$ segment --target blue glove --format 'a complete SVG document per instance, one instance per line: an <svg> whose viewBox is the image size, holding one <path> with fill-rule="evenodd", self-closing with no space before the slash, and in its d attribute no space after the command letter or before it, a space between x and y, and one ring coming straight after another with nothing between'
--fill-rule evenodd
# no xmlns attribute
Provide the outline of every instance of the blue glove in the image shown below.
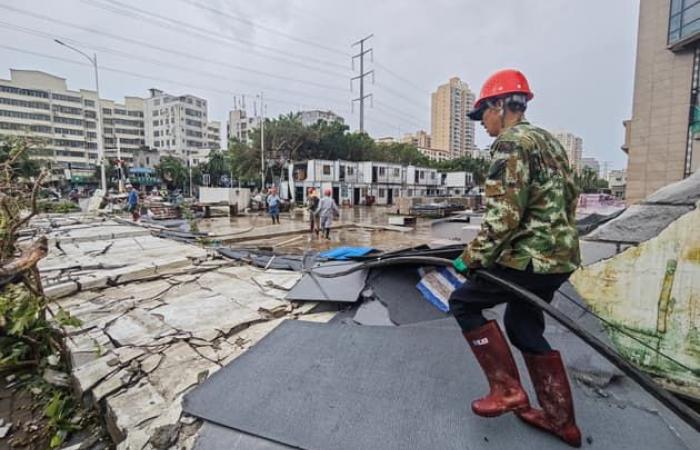
<svg viewBox="0 0 700 450"><path fill-rule="evenodd" d="M454 260L452 264L454 269L459 273L466 275L468 273L469 269L469 268L464 261L461 256Z"/></svg>

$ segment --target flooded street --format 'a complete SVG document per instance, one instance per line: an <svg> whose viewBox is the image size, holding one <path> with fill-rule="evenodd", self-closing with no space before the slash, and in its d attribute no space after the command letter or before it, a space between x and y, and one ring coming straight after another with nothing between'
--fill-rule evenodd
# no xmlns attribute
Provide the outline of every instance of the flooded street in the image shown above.
<svg viewBox="0 0 700 450"><path fill-rule="evenodd" d="M473 217L470 223L445 219L417 218L415 226L409 227L394 227L389 225L389 218L396 212L394 207L366 207L342 208L339 219L334 221L330 241L305 232L309 230L308 213L302 209L280 215L280 225L273 225L268 215L264 213L253 213L243 216L202 219L197 222L200 231L210 233L213 241L234 247L264 246L291 252L314 250L324 250L339 246L360 246L371 247L384 251L417 246L435 241L447 241L467 243L478 231L479 217Z"/></svg>

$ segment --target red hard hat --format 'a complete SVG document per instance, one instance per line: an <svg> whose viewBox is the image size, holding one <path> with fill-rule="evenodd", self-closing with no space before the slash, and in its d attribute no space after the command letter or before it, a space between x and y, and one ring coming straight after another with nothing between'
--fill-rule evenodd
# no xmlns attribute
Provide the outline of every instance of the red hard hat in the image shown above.
<svg viewBox="0 0 700 450"><path fill-rule="evenodd" d="M333 195L332 194L332 189L328 188L324 190L324 195L329 196Z"/></svg>
<svg viewBox="0 0 700 450"><path fill-rule="evenodd" d="M480 120L483 113L483 109L487 100L498 98L511 94L520 94L525 95L527 101L531 100L534 96L529 86L528 80L522 72L514 69L504 69L496 72L489 77L484 83L480 92L479 97L476 101L472 110L468 114L469 118L473 120Z"/></svg>

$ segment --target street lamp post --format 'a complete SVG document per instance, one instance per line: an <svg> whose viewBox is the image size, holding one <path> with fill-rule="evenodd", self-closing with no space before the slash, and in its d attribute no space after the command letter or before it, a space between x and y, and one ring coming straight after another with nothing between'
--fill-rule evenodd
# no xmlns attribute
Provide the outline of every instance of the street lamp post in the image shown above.
<svg viewBox="0 0 700 450"><path fill-rule="evenodd" d="M96 112L97 116L96 127L96 133L98 157L98 162L100 166L101 180L101 187L103 191L103 195L106 195L107 191L106 174L104 160L104 148L102 122L102 110L100 102L99 87L99 81L97 57L94 53L92 58L84 52L76 48L57 39L54 39L55 42L76 52L88 59L93 66L95 79L96 103Z"/></svg>

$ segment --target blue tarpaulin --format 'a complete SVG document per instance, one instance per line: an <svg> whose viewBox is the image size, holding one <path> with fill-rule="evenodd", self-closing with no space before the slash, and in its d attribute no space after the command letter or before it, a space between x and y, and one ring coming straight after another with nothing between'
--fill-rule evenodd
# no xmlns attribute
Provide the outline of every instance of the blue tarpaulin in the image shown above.
<svg viewBox="0 0 700 450"><path fill-rule="evenodd" d="M376 250L371 247L355 247L341 246L326 251L319 254L321 257L334 260L346 260L350 259L354 257L364 256Z"/></svg>

